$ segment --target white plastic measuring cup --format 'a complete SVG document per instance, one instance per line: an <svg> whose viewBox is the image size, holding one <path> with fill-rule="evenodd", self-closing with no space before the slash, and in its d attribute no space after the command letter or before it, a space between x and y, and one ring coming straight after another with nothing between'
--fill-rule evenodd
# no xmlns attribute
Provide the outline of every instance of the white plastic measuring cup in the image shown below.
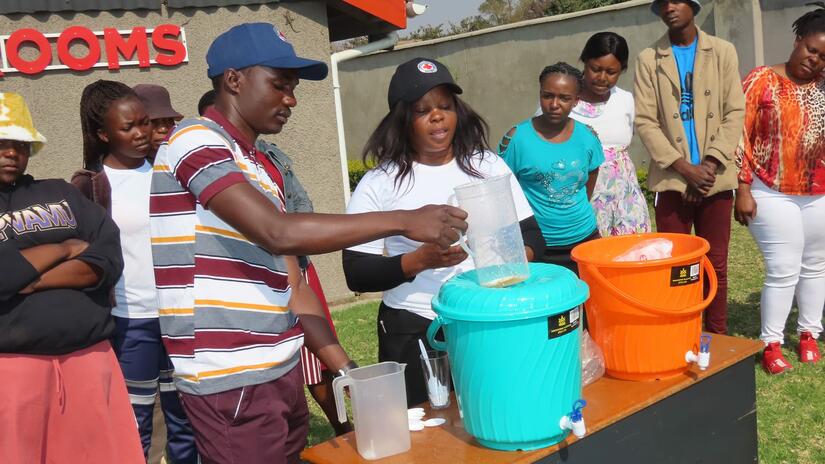
<svg viewBox="0 0 825 464"><path fill-rule="evenodd" d="M404 380L404 370L407 365L394 362L383 362L377 364L351 369L348 374L334 379L333 388L339 420L343 423L347 420L344 389L348 386L351 398L357 449L360 455L366 459L373 460L405 452L410 448L410 436L408 422L406 391Z"/></svg>
<svg viewBox="0 0 825 464"><path fill-rule="evenodd" d="M454 197L459 207L468 213L467 243L462 235L458 243L473 259L480 285L488 287L505 287L529 279L529 268L521 232L510 185L511 173L492 177L456 187Z"/></svg>

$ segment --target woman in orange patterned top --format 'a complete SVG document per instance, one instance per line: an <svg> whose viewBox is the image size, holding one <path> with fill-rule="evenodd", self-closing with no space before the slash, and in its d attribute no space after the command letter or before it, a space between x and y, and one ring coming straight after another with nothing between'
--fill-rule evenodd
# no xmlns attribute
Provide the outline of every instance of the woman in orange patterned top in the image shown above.
<svg viewBox="0 0 825 464"><path fill-rule="evenodd" d="M734 212L737 221L748 226L763 255L766 268L766 278L761 297L761 338L766 345L762 360L763 367L771 374L779 374L793 367L782 355L783 332L795 294L799 308L798 331L800 338L798 353L801 362L816 363L821 357L816 341L823 329L822 318L825 301L825 73L825 3L817 2L819 8L804 15L793 23L796 38L793 51L787 63L756 68L745 78L746 112L743 140L738 150L740 172Z"/></svg>

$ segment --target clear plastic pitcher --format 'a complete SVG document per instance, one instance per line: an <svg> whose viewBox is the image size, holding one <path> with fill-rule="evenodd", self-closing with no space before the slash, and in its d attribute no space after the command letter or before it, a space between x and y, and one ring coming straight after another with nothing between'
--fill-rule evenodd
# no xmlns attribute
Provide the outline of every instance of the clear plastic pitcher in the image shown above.
<svg viewBox="0 0 825 464"><path fill-rule="evenodd" d="M454 191L458 206L468 213L467 245L464 239L460 240L460 244L473 259L480 285L487 287L505 287L529 279L529 268L521 232L510 185L510 173L455 187Z"/></svg>
<svg viewBox="0 0 825 464"><path fill-rule="evenodd" d="M384 362L353 369L346 375L333 379L333 387L339 420L344 423L347 419L344 388L349 387L358 453L366 459L373 460L405 452L410 449L410 435L408 423L407 403L404 372L406 365L393 362Z"/></svg>

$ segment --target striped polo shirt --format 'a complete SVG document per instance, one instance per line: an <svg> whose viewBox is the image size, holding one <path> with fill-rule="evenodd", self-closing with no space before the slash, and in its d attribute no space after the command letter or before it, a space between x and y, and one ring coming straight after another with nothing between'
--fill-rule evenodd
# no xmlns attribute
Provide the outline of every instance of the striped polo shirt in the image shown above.
<svg viewBox="0 0 825 464"><path fill-rule="evenodd" d="M234 184L246 182L267 197L280 211L284 211L283 191L256 159L255 150L221 114L212 109L205 116L224 128L227 135L208 128L206 119L195 118L183 120L158 151L153 172L150 207L153 261L158 296L160 325L165 346L174 366L176 387L183 393L203 395L271 381L287 373L299 362L303 333L296 316L286 308L291 293L283 257L272 254L249 240L205 207L213 196Z"/></svg>

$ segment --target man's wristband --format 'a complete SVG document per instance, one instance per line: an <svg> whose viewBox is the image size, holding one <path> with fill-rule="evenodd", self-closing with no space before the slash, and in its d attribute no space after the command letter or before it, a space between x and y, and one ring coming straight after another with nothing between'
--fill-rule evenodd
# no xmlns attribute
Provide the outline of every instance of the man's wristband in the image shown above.
<svg viewBox="0 0 825 464"><path fill-rule="evenodd" d="M335 378L344 376L348 375L351 370L359 367L358 364L351 360L350 361L338 370L338 372L334 373L333 377Z"/></svg>

